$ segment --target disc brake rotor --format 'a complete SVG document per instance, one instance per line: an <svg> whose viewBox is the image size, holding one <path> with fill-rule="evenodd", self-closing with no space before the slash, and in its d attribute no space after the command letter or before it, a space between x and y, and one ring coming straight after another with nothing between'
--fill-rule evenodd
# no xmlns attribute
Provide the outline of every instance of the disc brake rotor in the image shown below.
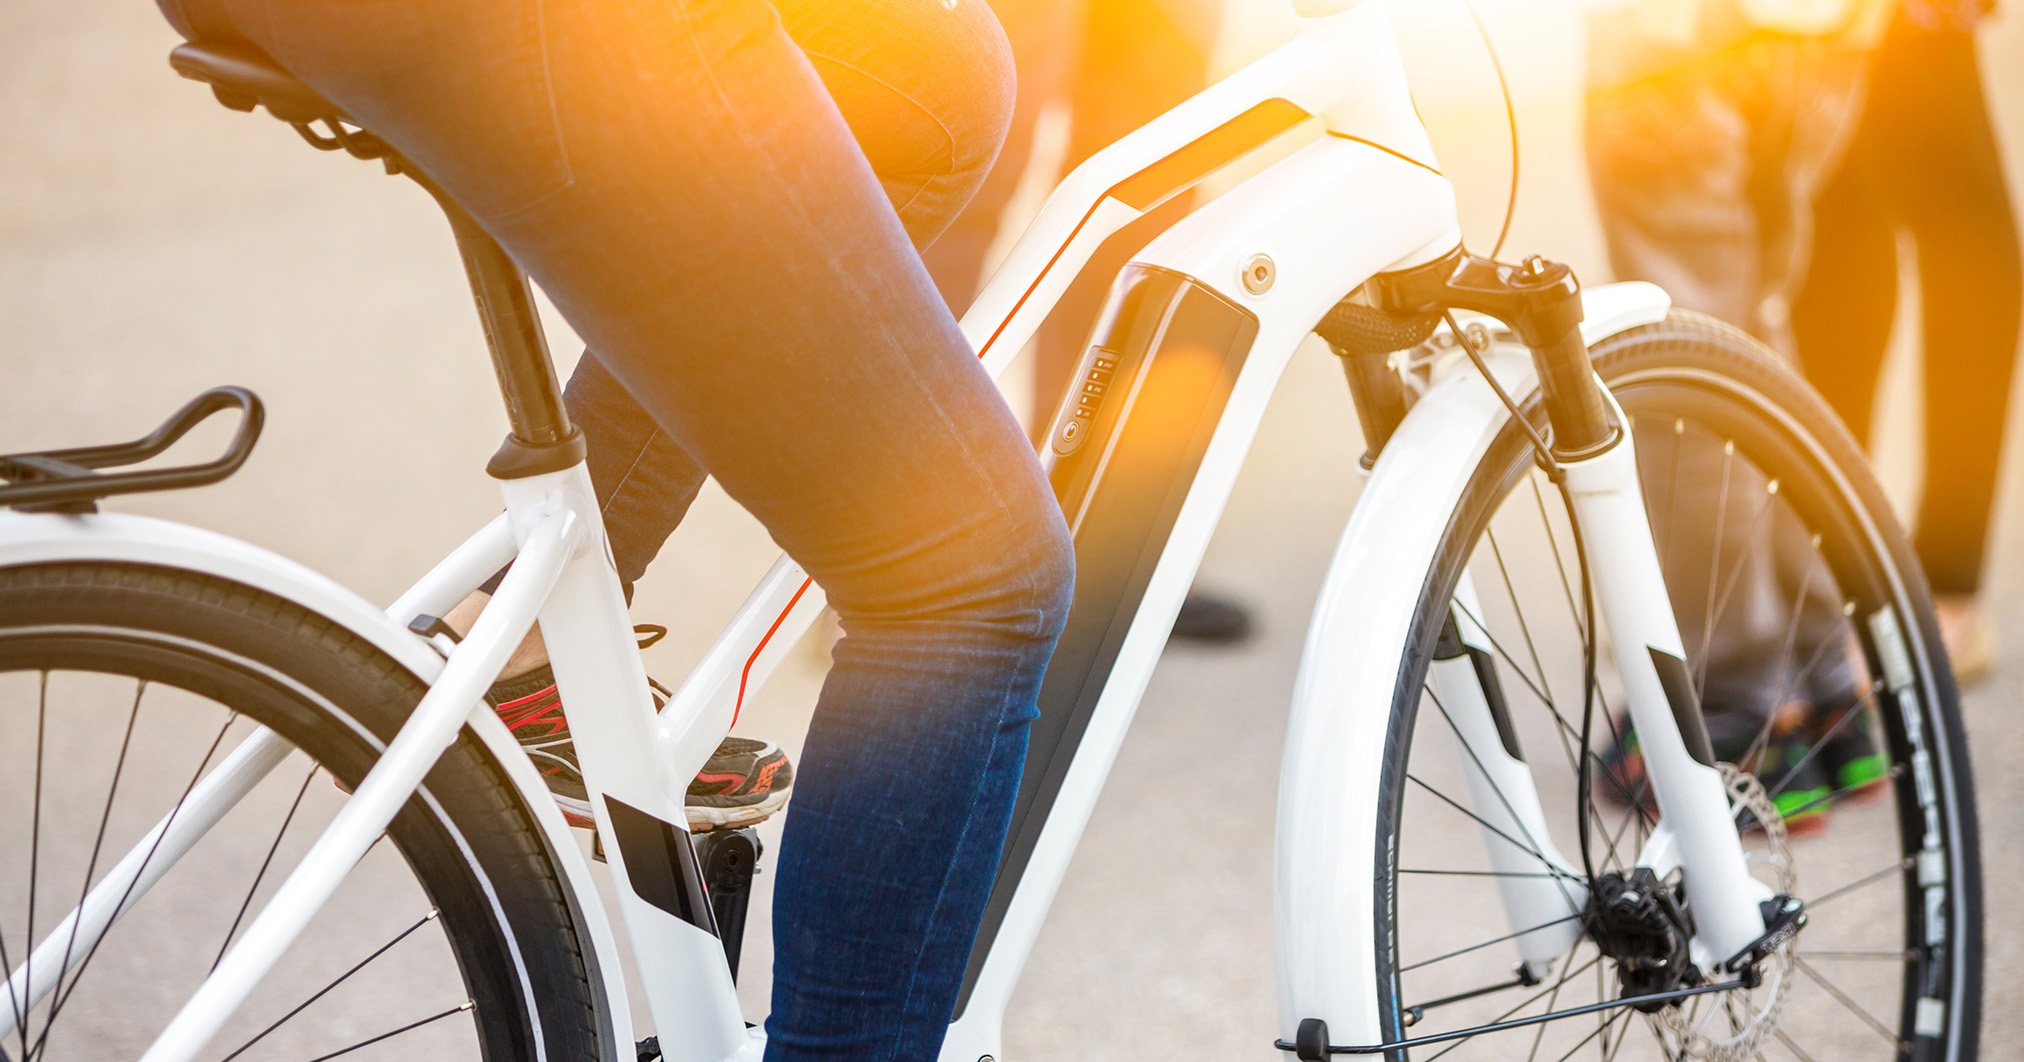
<svg viewBox="0 0 2024 1062"><path fill-rule="evenodd" d="M1673 1006L1647 1017L1662 1034L1670 1033L1681 1057L1714 1062L1743 1062L1756 1056L1759 1047L1775 1030L1790 989L1795 966L1793 941L1788 939L1760 963L1761 982L1756 987L1720 994L1698 1007ZM1796 874L1786 841L1787 833L1783 818L1756 776L1726 763L1718 764L1737 819L1746 811L1756 822L1765 840L1765 852L1745 854L1750 863L1770 868L1776 878L1775 891L1786 896L1796 895Z"/></svg>

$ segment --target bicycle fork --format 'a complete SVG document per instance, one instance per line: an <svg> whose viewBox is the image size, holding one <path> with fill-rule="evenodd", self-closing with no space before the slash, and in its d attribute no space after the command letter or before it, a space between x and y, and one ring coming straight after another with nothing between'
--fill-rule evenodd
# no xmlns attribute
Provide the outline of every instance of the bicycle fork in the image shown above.
<svg viewBox="0 0 2024 1062"><path fill-rule="evenodd" d="M1396 313L1452 308L1480 311L1507 323L1531 350L1551 431L1543 456L1564 480L1594 587L1598 617L1606 628L1660 819L1637 861L1661 877L1680 867L1693 920L1696 961L1706 969L1743 955L1764 938L1768 887L1750 876L1724 778L1717 768L1648 522L1628 423L1592 369L1581 334L1578 286L1568 267L1534 258L1520 266L1501 265L1459 253L1379 282L1379 299ZM1429 676L1454 729L1470 791L1494 863L1554 867L1552 877L1501 878L1500 889L1528 974L1572 943L1589 900L1583 882L1547 839L1535 789L1507 719L1471 585L1465 577L1457 592L1458 611Z"/></svg>

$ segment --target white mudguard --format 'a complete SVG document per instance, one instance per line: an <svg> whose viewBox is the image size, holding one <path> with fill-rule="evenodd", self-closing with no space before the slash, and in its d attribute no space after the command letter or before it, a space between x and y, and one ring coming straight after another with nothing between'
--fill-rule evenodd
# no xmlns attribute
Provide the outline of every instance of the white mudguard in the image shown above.
<svg viewBox="0 0 2024 1062"><path fill-rule="evenodd" d="M1383 450L1342 537L1317 602L1294 695L1282 764L1275 858L1275 929L1281 1039L1292 1042L1302 1019L1323 1019L1336 1045L1374 1045L1385 1039L1378 1020L1378 993L1388 990L1378 973L1376 947L1377 785L1408 629L1445 528L1477 466L1509 417L1503 405L1475 371L1451 372L1418 401ZM1583 339L1591 346L1607 336L1662 319L1671 307L1666 294L1654 285L1627 282L1584 291ZM1506 391L1521 399L1536 389L1532 363L1524 353L1506 352L1487 359Z"/></svg>
<svg viewBox="0 0 2024 1062"><path fill-rule="evenodd" d="M200 573L243 584L291 602L328 619L370 643L425 683L432 683L445 664L441 657L402 623L334 581L281 556L227 536L168 521L122 514L71 516L23 514L0 510L0 568L55 562L102 561L131 563ZM534 766L492 711L475 711L467 724L505 771L544 832L550 851L569 882L568 892L579 900L594 900L599 894L581 850ZM600 903L579 904L576 913L592 947L590 981L606 987L602 1040L627 1062L634 1054L630 1012L611 926Z"/></svg>

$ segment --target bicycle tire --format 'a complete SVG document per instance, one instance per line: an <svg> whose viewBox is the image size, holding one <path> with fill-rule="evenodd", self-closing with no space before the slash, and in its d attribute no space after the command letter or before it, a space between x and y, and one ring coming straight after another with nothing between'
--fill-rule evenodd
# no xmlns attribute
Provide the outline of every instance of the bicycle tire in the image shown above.
<svg viewBox="0 0 2024 1062"><path fill-rule="evenodd" d="M1685 434L1691 416L1707 421L1735 431L1726 445L1754 451L1747 459L1780 466L1763 470L1770 495L1783 495L1785 508L1819 535L1811 541L1818 555L1847 597L1846 615L1861 600L1864 614L1887 603L1908 620L1902 627L1916 674L1915 699L1892 696L1877 682L1884 669L1870 635L1855 629L1861 657L1873 676L1865 699L1846 709L1842 718L1870 717L1869 702L1881 721L1891 767L1888 776L1899 846L1895 878L1903 884L1904 972L1897 1015L1866 1015L1875 1028L1864 1030L1855 1013L1838 1014L1847 1027L1865 1036L1887 1030L1895 1040L1888 1057L1961 1060L1976 1058L1980 1020L1982 963L1982 906L1979 852L1971 778L1956 689L1944 658L1929 593L1904 533L1899 529L1859 447L1821 399L1769 350L1746 334L1710 318L1677 310L1658 323L1636 328L1602 341L1590 352L1596 369L1631 419L1674 417L1674 433ZM1483 871L1440 871L1409 866L1414 856L1401 853L1402 841L1413 847L1401 826L1408 803L1415 799L1412 786L1431 792L1434 787L1412 775L1410 767L1416 723L1432 718L1431 729L1444 726L1421 694L1444 626L1449 620L1457 587L1473 556L1484 554L1477 546L1488 538L1491 522L1529 476L1543 480L1524 434L1513 424L1500 434L1473 475L1448 526L1427 577L1398 677L1381 778L1376 852L1378 909L1374 912L1380 985L1379 1014L1389 1042L1436 1032L1407 995L1403 973L1417 968L1401 951L1402 938L1410 935L1398 905L1416 888L1453 891ZM1935 927L1914 849L1926 831L1925 809L1935 806L1947 866L1944 908ZM1582 1028L1598 1028L1600 1039L1594 1033L1561 1056L1558 1042L1541 1057L1576 1057L1591 1044L1596 1057L1614 1058L1626 1041L1626 1032L1615 1033L1615 1050L1602 1020L1612 1012L1584 1016ZM1796 1029L1791 1011L1774 1012L1760 1042L1764 1051L1802 1059L1857 1056L1833 1052L1809 1052L1789 1033L1782 1049L1772 1050L1773 1030ZM1570 1001L1557 986L1542 1005L1545 987L1524 991L1532 1000L1505 1011L1503 1017L1520 1017L1566 1007ZM1499 1038L1522 1035L1537 1055L1547 1035L1545 1024L1517 1033L1486 1034L1473 1048L1510 1051L1513 1041ZM1519 623L1524 623L1523 603L1510 574L1523 566L1506 568L1506 557L1498 550L1495 557ZM1620 986L1604 984L1611 961L1597 954L1596 1001L1617 997ZM1659 1033L1660 1058L1704 1057L1687 1049L1687 1041L1671 1042ZM1428 1057L1469 1044L1466 1038L1428 1046L1411 1057ZM1559 978L1567 985L1586 934L1566 955ZM1522 648L1512 648L1497 669L1524 672ZM1590 749L1567 754L1589 772L1602 772ZM1925 779L1905 767L1919 750L1932 768ZM1484 1017L1498 1017L1485 1001L1476 1018L1462 1021L1456 1028L1480 1028ZM1548 542L1555 541L1556 530L1543 500L1538 511ZM1652 466L1641 463L1648 488L1648 508L1655 511ZM1535 395L1527 409L1540 431L1545 429L1544 417ZM1790 627L1797 631L1808 591L1801 588ZM1534 650L1531 662L1550 694L1546 676L1552 673ZM1919 717L1911 721L1923 744L1914 749L1907 736L1907 711ZM1710 585L1725 571L1718 552L1708 570ZM1836 824L1828 824L1820 842L1796 840L1794 847L1831 842ZM1417 877L1415 886L1401 885L1401 874L1449 874L1442 878ZM1730 1029L1758 1020L1747 1008L1740 1023L1731 1006ZM1825 811L1854 794L1837 789L1830 794ZM1853 885L1848 888L1874 889L1894 878L1887 873L1872 878L1879 885ZM1867 952L1828 952L1851 960L1870 956ZM1846 1006L1852 1010L1869 1010L1844 992ZM1455 992L1481 983L1464 979L1451 984ZM1484 963L1499 951L1486 947L1475 955ZM1548 752L1529 757L1536 762L1554 762L1555 753ZM1450 896L1441 907L1445 911L1464 910ZM1799 805L1800 815L1824 810L1816 805ZM1786 690L1781 689L1773 707L1782 712ZM1929 782L1934 794L1923 799L1918 791ZM1512 715L1526 694L1513 693ZM1794 949L1804 943L1811 928L1802 930ZM1559 833L1561 852L1574 852ZM1888 949L1881 949L1882 965L1889 968ZM1703 1025L1715 1021L1712 1002ZM1786 760L1804 770L1808 759ZM1723 1057L1722 1050L1709 1050L1705 1057ZM1877 1042L1873 1047L1883 1058L1886 1046ZM1551 724L1564 735L1566 721ZM1484 894L1495 910L1495 892ZM1680 588L1674 587L1675 605L1679 609ZM1513 1002L1520 993L1510 993L1501 1001ZM1807 979L1794 975L1794 984L1804 986ZM1773 501L1765 500L1764 511L1772 511ZM1607 647L1599 651L1607 668ZM1654 511L1655 538L1660 522ZM1804 867L1800 854L1790 858ZM1647 1057L1634 1051L1623 1057ZM1550 593L1563 593L1557 584Z"/></svg>
<svg viewBox="0 0 2024 1062"><path fill-rule="evenodd" d="M407 669L351 632L289 601L217 577L135 563L43 563L0 569L0 672L38 672L44 715L53 675L69 682L71 672L135 682L135 715L146 692L164 685L216 704L240 716L274 730L314 762L295 801L299 806L320 766L347 792L356 786L427 690ZM610 1026L593 985L585 931L542 834L507 776L475 736L465 730L442 756L386 831L433 910L466 992L476 1056L492 1062L631 1057L601 1040ZM372 1031L398 1019L372 1014L319 1017L333 1028ZM43 1007L45 1033L71 1018L88 1030L96 1017L89 1010L51 1014ZM39 829L43 783L38 769L36 797ZM125 923L115 923L104 939L117 940ZM23 1025L22 1055L33 1044ZM327 785L314 792L338 800ZM62 1050L61 1035L46 1050Z"/></svg>

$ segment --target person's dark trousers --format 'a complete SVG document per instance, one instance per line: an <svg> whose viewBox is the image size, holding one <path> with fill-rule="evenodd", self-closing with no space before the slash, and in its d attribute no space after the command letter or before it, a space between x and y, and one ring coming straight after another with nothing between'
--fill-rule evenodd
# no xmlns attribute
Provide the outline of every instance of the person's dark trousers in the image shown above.
<svg viewBox="0 0 2024 1062"><path fill-rule="evenodd" d="M1915 248L1925 385L1925 477L1914 533L1916 549L1935 593L1973 594L1980 582L2024 296L2016 225L1986 104L1973 34L1959 28L1927 29L1900 15L1888 28L1873 61L1867 103L1844 163L1818 196L1811 268L1792 319L1806 375L1860 439L1867 437L1899 292L1899 234L1908 233Z"/></svg>
<svg viewBox="0 0 2024 1062"><path fill-rule="evenodd" d="M845 628L814 715L783 840L774 916L776 960L768 1059L933 1060L938 1054L1006 829L1041 675L1071 598L1072 552L1064 523L1030 446L934 289L892 200L898 186L914 201L948 183L953 137L930 138L912 177L874 171L812 56L782 26L780 9L761 0L437 0L424 4L289 0L163 0L184 33L247 39L392 144L467 208L544 290L658 431L717 479L825 589ZM1010 111L1010 59L986 8L924 0L909 5L888 53L923 71L951 62L988 157ZM867 3L853 0L830 9L834 25L861 34ZM635 531L612 526L615 546Z"/></svg>
<svg viewBox="0 0 2024 1062"><path fill-rule="evenodd" d="M1805 223L1807 191L1791 179L1830 153L1853 77L1840 55L1797 40L1771 36L1716 50L1677 50L1650 58L1661 72L1590 92L1585 117L1586 150L1594 193L1616 280L1647 280L1666 288L1675 306L1724 319L1777 346ZM1718 755L1740 756L1787 701L1810 703L1815 720L1852 701L1856 687L1846 654L1792 651L1835 641L1843 622L1804 527L1788 516L1761 478L1708 432L1641 422L1634 436L1653 529L1685 647L1698 665L1695 677ZM1605 30L1592 34L1591 49L1620 48L1620 37Z"/></svg>

